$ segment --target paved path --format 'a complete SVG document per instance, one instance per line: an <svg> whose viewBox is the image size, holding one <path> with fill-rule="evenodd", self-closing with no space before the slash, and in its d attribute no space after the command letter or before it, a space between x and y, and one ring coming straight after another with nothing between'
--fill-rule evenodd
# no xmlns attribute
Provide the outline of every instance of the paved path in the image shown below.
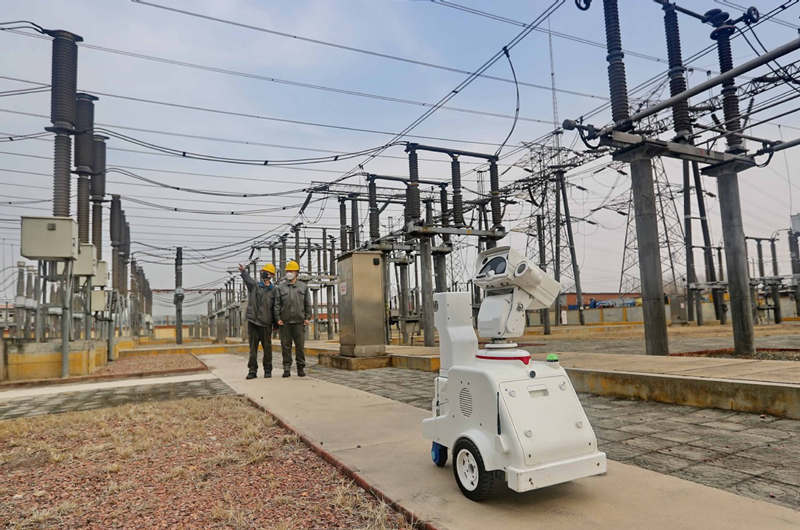
<svg viewBox="0 0 800 530"><path fill-rule="evenodd" d="M161 377L146 379L141 378L108 382L50 386L18 389L0 392L0 420L31 416L101 408L131 403L230 394L235 392L212 374L205 373L196 375Z"/></svg>
<svg viewBox="0 0 800 530"><path fill-rule="evenodd" d="M692 357L647 356L643 355L577 352L562 351L558 354L562 365L566 368L575 368L605 371L617 371L680 376L733 380L762 381L778 383L800 384L800 362L795 361ZM534 359L542 360L546 358L546 353L534 353ZM535 348L524 348L531 351Z"/></svg>
<svg viewBox="0 0 800 530"><path fill-rule="evenodd" d="M420 422L429 412L378 395L322 380L330 372L320 367L311 367L311 378L245 380L243 357L226 355L203 356L212 371L237 391L246 394L333 455L375 487L423 519L443 528L530 528L532 524L550 529L653 528L797 528L800 523L800 512L626 464L610 461L608 474L520 495L510 493L480 504L466 500L456 488L449 465L443 470L430 463L430 443L421 437ZM380 388L383 369L366 372L349 372L365 384ZM641 410L639 424L644 425L658 421ZM408 372L419 378L431 378L432 374ZM648 436L631 432L633 439ZM721 433L721 427L706 427ZM412 391L407 398L417 400ZM404 390L415 387L409 382Z"/></svg>

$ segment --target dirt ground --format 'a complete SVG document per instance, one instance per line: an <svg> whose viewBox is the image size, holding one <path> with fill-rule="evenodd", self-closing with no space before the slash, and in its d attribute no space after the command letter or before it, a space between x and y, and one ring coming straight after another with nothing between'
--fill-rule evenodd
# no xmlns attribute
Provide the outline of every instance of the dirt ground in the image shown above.
<svg viewBox="0 0 800 530"><path fill-rule="evenodd" d="M0 519L10 527L152 528L156 527L271 528L407 528L405 520L396 512L355 485L267 415L236 396L205 399L187 399L0 421Z"/></svg>
<svg viewBox="0 0 800 530"><path fill-rule="evenodd" d="M94 372L92 375L124 375L180 369L191 369L204 370L205 366L191 354L166 354L162 355L157 355L130 357L114 361Z"/></svg>

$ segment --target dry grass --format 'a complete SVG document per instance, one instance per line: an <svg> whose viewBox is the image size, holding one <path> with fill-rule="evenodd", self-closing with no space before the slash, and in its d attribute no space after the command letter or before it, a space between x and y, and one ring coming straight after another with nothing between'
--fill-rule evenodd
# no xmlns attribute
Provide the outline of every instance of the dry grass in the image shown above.
<svg viewBox="0 0 800 530"><path fill-rule="evenodd" d="M0 421L0 520L12 527L62 526L66 527L159 526L250 528L254 527L283 528L313 527L334 528L395 528L408 526L396 512L343 477L339 472L316 455L293 434L274 423L273 418L253 408L243 399L228 396L206 399L188 399Z"/></svg>
<svg viewBox="0 0 800 530"><path fill-rule="evenodd" d="M153 355L129 357L115 361L97 370L93 375L123 375L165 371L181 369L191 369L202 370L206 367L191 354L162 354L160 355Z"/></svg>

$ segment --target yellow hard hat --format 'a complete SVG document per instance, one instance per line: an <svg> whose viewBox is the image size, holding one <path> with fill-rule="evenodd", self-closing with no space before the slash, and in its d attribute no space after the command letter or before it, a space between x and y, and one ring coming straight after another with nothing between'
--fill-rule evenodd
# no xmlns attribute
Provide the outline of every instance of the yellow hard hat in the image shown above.
<svg viewBox="0 0 800 530"><path fill-rule="evenodd" d="M299 271L300 269L299 265L296 261L292 260L286 264L286 266L285 270L288 271Z"/></svg>
<svg viewBox="0 0 800 530"><path fill-rule="evenodd" d="M274 275L276 273L276 269L274 265L272 263L268 263L263 266L261 270L264 271L268 272Z"/></svg>

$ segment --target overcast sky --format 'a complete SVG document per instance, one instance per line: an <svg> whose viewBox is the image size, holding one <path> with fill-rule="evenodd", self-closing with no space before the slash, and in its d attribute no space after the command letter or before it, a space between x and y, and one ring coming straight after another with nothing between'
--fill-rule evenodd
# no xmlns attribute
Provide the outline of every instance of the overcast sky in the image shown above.
<svg viewBox="0 0 800 530"><path fill-rule="evenodd" d="M250 117L167 106L101 95L95 110L96 122L143 140L168 147L228 157L273 160L325 155L312 149L348 152L381 145L391 136L275 121L267 117L390 132L400 131L426 109L418 105L328 92L109 53L83 46L79 50L79 90L243 113ZM84 43L259 76L422 102L435 102L465 78L461 74L335 48L158 9L125 0L5 0L2 20L28 19L48 28L66 29L84 37ZM517 34L521 28L423 1L387 0L289 1L155 0L160 4L286 33L465 70L476 68ZM281 197L239 199L202 196L155 187L114 172L108 176L107 192L120 194L131 225L134 252L147 250L140 243L166 248L184 246L187 260L204 255L203 249L247 239L269 231L285 232L284 223L295 222L302 192ZM356 165L354 160L306 166L275 168L181 159L112 139L108 143L108 166L123 166L143 176L181 186L249 193L291 190L336 178ZM612 169L595 173L576 169L570 181L588 190L569 189L573 217L592 218L597 224L576 223L576 244L585 291L617 290L625 231L625 218L608 210L590 214L591 209L628 189L628 181ZM799 153L777 154L766 169L751 169L739 177L746 235L769 237L778 230L781 274L790 272L786 234L790 212L800 210L800 181L795 174ZM576 117L605 102L608 90L604 49L554 36L556 86L569 92L557 93L559 120ZM7 201L52 198L51 139L0 143L0 187ZM620 0L624 47L649 57L625 56L630 87L666 70L662 12L655 2ZM415 130L414 134L459 140L440 144L475 151L494 151L495 147L470 142L498 143L507 135L512 119L441 109ZM50 41L0 31L0 75L40 83L50 83ZM0 98L0 135L34 133L49 125L49 92ZM522 85L520 117L506 150L553 130L553 100L551 91ZM448 103L453 107L513 116L514 85L480 78ZM547 35L536 31L510 52L519 80L549 87L550 75ZM601 1L583 13L569 0L550 18L551 29L595 41L604 39ZM50 202L37 205L0 205L3 269L18 260L19 215L50 215ZM465 1L461 3L517 20L531 21L551 3L547 1ZM185 267L184 286L222 282L227 270L248 258L248 251L220 262ZM684 56L710 45L710 27L681 17ZM173 268L164 259L138 254L153 288L173 288ZM208 215L172 212L134 203L126 198L183 208L236 211L286 206L286 210L258 215ZM800 134L798 119L792 114L748 131L764 137L793 139ZM408 174L402 146L391 148L367 167L375 173ZM797 29L767 21L756 29L765 46L772 47L797 37ZM312 203L305 214L320 226L338 227L338 209L333 201ZM448 179L448 158L425 154L421 167L422 178ZM692 64L691 85L719 69L715 52ZM721 243L717 203L708 198L713 244ZM756 55L741 38L733 42L736 64ZM165 135L122 127L235 140L230 142ZM512 75L504 59L487 73L505 78ZM30 87L24 82L0 79L0 91ZM680 165L666 163L669 181L681 183ZM724 6L705 0L684 3L699 11ZM530 207L509 207L507 218L524 219ZM782 21L798 24L799 6L780 14ZM13 296L13 284L6 269L0 276L7 288L0 296ZM503 184L525 176L521 169L512 169L503 176ZM759 0L756 6L765 13L779 2ZM611 119L607 111L591 120L599 126ZM525 236L514 233L511 244L525 246ZM571 133L564 136L564 144L580 146ZM707 190L717 192L713 179L705 178ZM469 173L465 184L475 186L475 173ZM390 208L386 214L397 218L401 211ZM786 62L799 59L796 51Z"/></svg>

